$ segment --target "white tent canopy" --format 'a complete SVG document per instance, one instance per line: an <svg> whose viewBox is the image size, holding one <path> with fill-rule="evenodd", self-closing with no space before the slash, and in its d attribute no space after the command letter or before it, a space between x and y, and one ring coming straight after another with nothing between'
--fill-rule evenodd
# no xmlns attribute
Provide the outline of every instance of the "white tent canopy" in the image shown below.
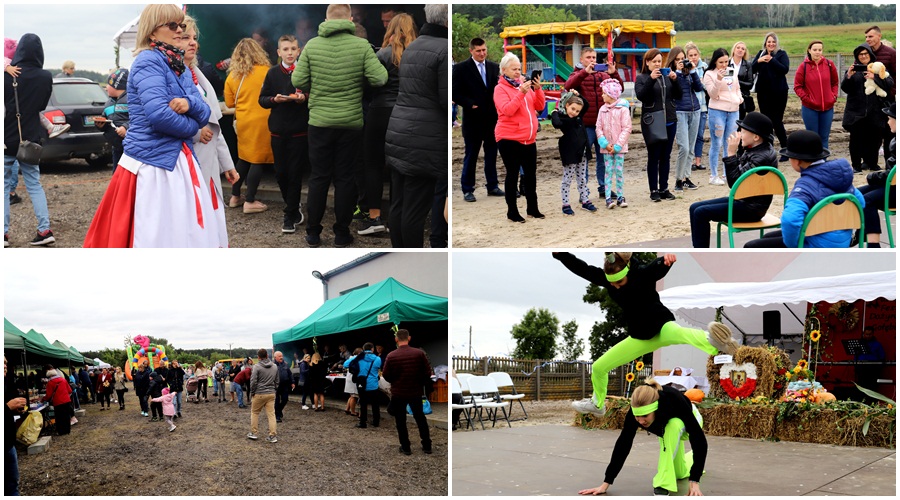
<svg viewBox="0 0 900 500"><path fill-rule="evenodd" d="M134 50L136 42L137 27L140 17L138 16L124 26L114 35L113 40L118 46L129 51Z"/></svg>
<svg viewBox="0 0 900 500"><path fill-rule="evenodd" d="M94 360L95 364L98 369L107 368L111 368L113 367L109 364L102 361L98 358L94 358Z"/></svg>
<svg viewBox="0 0 900 500"><path fill-rule="evenodd" d="M736 327L747 334L762 334L762 312L766 310L781 310L782 334L802 333L808 303L823 301L833 303L843 300L851 302L861 299L870 301L880 297L890 300L896 300L896 270L880 272L874 272L767 282L715 282L671 288L660 292L661 301L680 318L694 327L703 328L715 318L716 308L722 307L726 323Z"/></svg>

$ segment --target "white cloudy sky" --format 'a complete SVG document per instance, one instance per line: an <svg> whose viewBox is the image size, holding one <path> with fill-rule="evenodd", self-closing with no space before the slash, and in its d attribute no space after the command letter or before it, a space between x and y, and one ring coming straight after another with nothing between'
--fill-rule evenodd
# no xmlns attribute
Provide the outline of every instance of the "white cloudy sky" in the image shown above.
<svg viewBox="0 0 900 500"><path fill-rule="evenodd" d="M365 249L321 250L298 249L228 250L223 252L162 250L98 251L57 249L46 252L38 251L7 252L14 258L4 257L4 317L24 331L33 329L45 335L50 342L59 340L82 351L122 347L122 339L139 333L168 339L174 347L183 349L213 347L226 348L231 341L234 347L257 348L271 345L271 334L294 325L304 319L324 302L322 283L311 275L313 269L325 273L367 253Z"/></svg>
<svg viewBox="0 0 900 500"><path fill-rule="evenodd" d="M45 55L44 67L48 69L60 69L64 60L74 60L77 68L105 73L115 66L115 58L113 37L118 30L138 16L146 3L111 3L106 5L76 3L53 5L15 2L4 4L4 37L18 40L24 33L35 33L42 39ZM122 50L119 65L129 67L132 59L128 50Z"/></svg>
<svg viewBox="0 0 900 500"><path fill-rule="evenodd" d="M451 339L454 355L468 353L468 332L471 324L473 351L479 356L506 355L516 346L509 332L514 324L520 322L525 313L532 307L545 308L555 313L562 324L574 318L579 326L578 334L584 340L585 355L589 355L587 339L594 322L604 319L598 306L584 303L582 298L589 283L570 272L546 251L494 252L468 252L456 250L452 256L452 310ZM575 252L578 256L595 265L601 265L603 252L593 255L587 252Z"/></svg>

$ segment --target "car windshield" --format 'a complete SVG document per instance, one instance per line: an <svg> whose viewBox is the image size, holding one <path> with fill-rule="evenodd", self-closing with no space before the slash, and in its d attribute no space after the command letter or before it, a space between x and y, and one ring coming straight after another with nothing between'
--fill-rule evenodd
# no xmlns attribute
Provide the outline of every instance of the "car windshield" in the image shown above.
<svg viewBox="0 0 900 500"><path fill-rule="evenodd" d="M107 93L96 84L92 83L86 83L82 84L57 84L53 86L52 97L57 106L83 105L103 105L108 98Z"/></svg>

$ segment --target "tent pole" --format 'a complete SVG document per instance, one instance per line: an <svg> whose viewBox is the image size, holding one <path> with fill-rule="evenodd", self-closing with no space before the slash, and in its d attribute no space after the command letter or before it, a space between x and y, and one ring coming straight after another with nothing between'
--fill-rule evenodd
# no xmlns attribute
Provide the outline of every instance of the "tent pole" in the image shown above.
<svg viewBox="0 0 900 500"><path fill-rule="evenodd" d="M782 304L787 310L801 325L805 326L805 321L801 320L790 308L786 303L782 303Z"/></svg>

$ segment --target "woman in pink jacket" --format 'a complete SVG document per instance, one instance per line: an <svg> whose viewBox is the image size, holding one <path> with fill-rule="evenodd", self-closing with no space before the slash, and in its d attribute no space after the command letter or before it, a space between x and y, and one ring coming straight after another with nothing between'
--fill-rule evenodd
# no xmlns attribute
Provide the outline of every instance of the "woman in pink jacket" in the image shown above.
<svg viewBox="0 0 900 500"><path fill-rule="evenodd" d="M710 160L710 177L709 184L725 186L726 182L719 174L719 164L725 153L725 140L736 131L740 105L743 101L738 78L733 69L728 67L730 58L726 49L718 48L713 53L709 63L709 68L702 78L702 82L709 96L708 109L708 118L711 141L709 156Z"/></svg>
<svg viewBox="0 0 900 500"><path fill-rule="evenodd" d="M536 138L538 126L537 113L543 111L545 104L545 97L538 80L523 80L521 70L521 63L515 54L508 52L501 60L500 65L501 77L494 91L494 103L498 113L498 121L495 129L495 133L498 149L506 169L505 189L508 208L507 216L510 221L524 223L525 219L519 213L517 205L516 184L519 168L523 169L522 188L527 203L526 214L531 217L539 219L545 218L538 209L536 190L536 167L537 157Z"/></svg>
<svg viewBox="0 0 900 500"><path fill-rule="evenodd" d="M828 148L829 139L833 117L835 104L838 92L839 78L835 64L823 56L823 41L815 40L808 45L806 58L801 64L795 73L794 86L795 93L801 100L801 114L806 130L815 132L822 138L823 148Z"/></svg>

